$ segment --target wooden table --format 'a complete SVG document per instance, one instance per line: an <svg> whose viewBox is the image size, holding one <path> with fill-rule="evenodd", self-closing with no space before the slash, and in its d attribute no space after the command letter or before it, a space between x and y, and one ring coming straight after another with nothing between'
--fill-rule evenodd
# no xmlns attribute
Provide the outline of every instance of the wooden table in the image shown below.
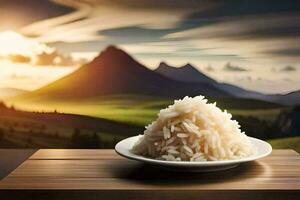
<svg viewBox="0 0 300 200"><path fill-rule="evenodd" d="M9 175L0 182L0 195L1 199L40 199L44 200L49 199L95 199L99 200L108 199L134 199L138 200L157 199L193 199L198 200L203 199L207 200L212 199L270 199L300 199L300 157L294 150L274 150L272 154L266 158L253 162L241 165L233 169L225 171L205 173L187 173L171 172L162 170L120 157L112 150L49 150L44 149L38 151L34 154Z"/></svg>

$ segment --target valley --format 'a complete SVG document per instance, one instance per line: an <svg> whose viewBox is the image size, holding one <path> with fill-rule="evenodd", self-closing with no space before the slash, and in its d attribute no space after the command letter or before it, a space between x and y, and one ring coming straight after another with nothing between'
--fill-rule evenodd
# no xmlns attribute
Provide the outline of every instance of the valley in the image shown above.
<svg viewBox="0 0 300 200"><path fill-rule="evenodd" d="M242 89L232 85L217 82L194 68L192 65L188 64L178 69L162 63L157 70L151 70L141 64L124 51L114 46L108 46L99 56L72 73L36 90L5 99L5 103L0 104L0 146L15 148L113 148L116 143L126 137L142 134L145 126L154 120L160 110L173 103L174 99L178 99L187 96L205 95L211 104L217 101L217 106L224 110L228 110L240 124L243 131L248 135L267 140L299 136L300 129L299 124L299 107L295 105L285 105L278 96L270 96ZM297 91L292 96L297 103ZM284 95L285 100L291 97Z"/></svg>

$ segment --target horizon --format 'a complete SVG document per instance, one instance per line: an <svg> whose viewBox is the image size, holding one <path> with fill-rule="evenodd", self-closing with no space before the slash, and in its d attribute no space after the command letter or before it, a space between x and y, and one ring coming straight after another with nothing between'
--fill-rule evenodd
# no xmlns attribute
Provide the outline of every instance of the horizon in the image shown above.
<svg viewBox="0 0 300 200"><path fill-rule="evenodd" d="M47 85L68 75L78 70L81 66L75 64L74 66L50 66L52 65L42 66L43 67L29 65L22 63L14 63L10 61L4 60L0 61L1 62L12 66L17 65L17 70L13 69L13 73L10 75L11 81L8 81L4 79L0 83L0 89L14 89L23 90L27 92L33 91L42 88ZM210 70L211 64L203 68L198 66L193 63L188 61L181 64L172 65L172 62L164 60L159 61L154 67L150 66L143 62L133 55L124 49L119 46L115 45L108 45L98 52L94 52L94 55L83 56L79 55L79 57L85 59L85 64L90 62L109 46L114 46L119 49L125 52L134 58L138 62L150 70L154 70L158 68L161 63L165 63L171 67L178 68L184 67L184 66L189 64L198 71L211 78L221 83L228 83L242 88L250 91L254 91L259 92L263 94L287 94L298 91L300 88L300 86L296 85L290 89L275 90L270 92L268 87L262 88L257 89L257 85L249 85L249 82L245 82L244 84L237 84L227 79L229 75L229 78L233 74L235 75L241 71L243 73L247 72L237 66L232 65L231 62L227 62L218 72L216 69ZM37 76L42 76L46 74L42 79L31 79L25 76L32 71L31 70L35 72ZM240 81L251 81L251 75L246 76L241 78ZM29 80L24 83L31 83L26 85L21 83L25 79L29 79ZM5 82L8 83L1 87L1 83ZM230 69L227 71L226 67L232 68L233 72ZM5 65L1 67L3 73L3 67L5 71ZM264 81L258 77L257 80ZM218 75L223 76L222 80ZM283 80L284 82L288 82L287 80ZM269 80L270 84L273 83ZM24 67L21 65L27 65ZM19 75L18 72L22 72ZM23 71L24 75L21 75ZM249 70L250 74L252 72ZM300 73L299 76L300 79Z"/></svg>
<svg viewBox="0 0 300 200"><path fill-rule="evenodd" d="M172 66L177 67L190 63L201 72L218 81L232 84L246 89L268 94L283 94L300 90L299 41L299 35L300 3L280 0L270 2L250 1L230 1L226 3L219 1L176 1L176 3L155 1L131 1L121 2L99 1L93 0L84 2L73 0L65 2L61 0L52 1L44 0L38 2L31 0L20 6L15 2L3 1L0 17L6 20L0 27L0 41L2 45L0 49L0 88L14 88L28 90L34 90L44 86L74 71L84 63L88 62L96 56L109 44L113 44L124 50L149 69L155 69L161 62L165 62ZM33 9L40 12L32 12Z"/></svg>

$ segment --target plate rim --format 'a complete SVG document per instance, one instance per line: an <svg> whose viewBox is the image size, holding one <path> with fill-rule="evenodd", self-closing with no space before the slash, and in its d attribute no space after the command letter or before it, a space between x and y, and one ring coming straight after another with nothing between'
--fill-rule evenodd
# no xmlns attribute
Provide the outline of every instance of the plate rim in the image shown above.
<svg viewBox="0 0 300 200"><path fill-rule="evenodd" d="M247 137L252 141L258 142L264 145L266 149L266 152L261 154L251 156L240 159L231 160L213 161L204 162L202 161L195 162L185 161L171 161L159 160L151 158L149 158L131 153L129 148L126 150L130 153L124 153L121 149L120 151L120 146L127 140L132 140L136 138L137 139L143 135L138 135L136 136L132 136L124 139L118 142L115 146L115 150L117 154L128 159L151 164L168 166L189 167L206 167L213 166L230 165L248 162L260 159L267 156L271 154L272 150L272 146L268 143L263 140L256 138L248 136Z"/></svg>

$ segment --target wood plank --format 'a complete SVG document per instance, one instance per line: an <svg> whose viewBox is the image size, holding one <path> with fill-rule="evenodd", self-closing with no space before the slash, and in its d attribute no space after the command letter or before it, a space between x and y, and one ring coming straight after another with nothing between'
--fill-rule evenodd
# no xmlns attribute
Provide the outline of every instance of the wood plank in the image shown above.
<svg viewBox="0 0 300 200"><path fill-rule="evenodd" d="M117 159L122 157L116 157L116 152L115 154L114 150L108 149L100 149L102 150L94 149L41 149L30 157L30 159Z"/></svg>
<svg viewBox="0 0 300 200"><path fill-rule="evenodd" d="M164 178L172 177L175 172L163 171L160 169L150 167L139 163L135 161L129 162L123 159L118 160L29 160L22 165L19 169L10 174L10 178L17 177L28 177L32 178L39 177L74 177L74 174L79 177L92 177L96 178L107 177L112 178L116 177L120 178L129 176L130 174L132 178L152 178L157 176ZM273 163L272 174L271 174L266 162L260 161L242 165L231 170L204 174L202 173L177 173L176 178L179 179L183 177L184 179L197 177L202 178L205 174L207 179L210 175L215 179L223 179L224 175L231 175L236 176L237 172L245 178L250 177L254 175L262 177L269 177L274 173L276 173L276 177L287 176L300 177L300 169L298 166L299 162L284 160L285 164L281 164ZM214 177L216 173L223 176Z"/></svg>
<svg viewBox="0 0 300 200"><path fill-rule="evenodd" d="M72 200L78 198L91 199L116 199L133 197L131 199L156 199L153 197L169 199L179 199L183 197L213 199L229 199L243 197L243 199L271 199L275 197L278 199L298 199L300 192L300 157L296 152L289 150L274 150L272 154L267 157L254 162L250 162L229 170L216 172L202 173L184 173L167 171L123 158L118 155L112 150L58 150L40 150L23 163L14 171L10 175L0 182L0 196L29 199L36 195L40 198L47 196L51 197L55 196L55 199L62 199L73 196ZM15 191L24 195L17 196Z"/></svg>
<svg viewBox="0 0 300 200"><path fill-rule="evenodd" d="M105 159L110 158L117 159L121 157L116 157L116 152L115 154L114 150L108 149L101 149L101 152L97 149L41 149L31 156L30 159ZM287 150L276 150L272 152L272 156L295 156L299 155L296 151L289 149Z"/></svg>
<svg viewBox="0 0 300 200"><path fill-rule="evenodd" d="M163 190L176 191L180 190L185 191L195 191L212 190L216 191L221 190L265 190L263 191L276 190L299 191L299 178L258 178L254 179L249 183L246 181L240 181L227 179L221 180L207 179L209 180L182 180L178 181L173 179L169 180L161 179L150 179L144 180L121 178L123 179L117 178L52 178L47 180L47 182L40 179L20 178L16 179L12 178L10 181L10 185L6 185L4 189L21 189L38 190L42 189L51 190L101 190L152 190L153 192ZM33 183L36 187L32 188Z"/></svg>

